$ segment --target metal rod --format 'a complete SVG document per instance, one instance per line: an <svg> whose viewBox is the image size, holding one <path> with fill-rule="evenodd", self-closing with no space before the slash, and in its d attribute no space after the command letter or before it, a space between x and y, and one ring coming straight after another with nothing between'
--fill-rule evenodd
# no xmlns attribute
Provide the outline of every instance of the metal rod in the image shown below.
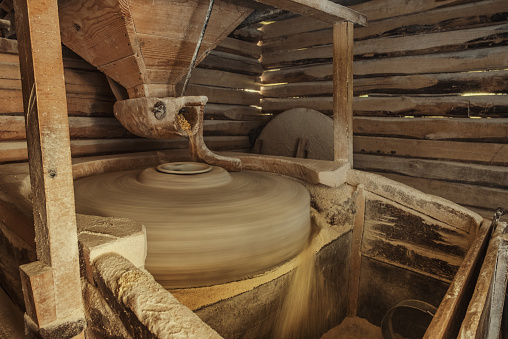
<svg viewBox="0 0 508 339"><path fill-rule="evenodd" d="M207 12L203 26L197 43L187 75L182 89L181 96L185 94L192 71L195 65L199 50L201 46L204 35L210 18L214 2L214 0L210 0L209 6Z"/></svg>
<svg viewBox="0 0 508 339"><path fill-rule="evenodd" d="M501 216L505 214L506 212L503 208L499 207L498 207L495 212L491 223L492 227L496 227L499 222Z"/></svg>

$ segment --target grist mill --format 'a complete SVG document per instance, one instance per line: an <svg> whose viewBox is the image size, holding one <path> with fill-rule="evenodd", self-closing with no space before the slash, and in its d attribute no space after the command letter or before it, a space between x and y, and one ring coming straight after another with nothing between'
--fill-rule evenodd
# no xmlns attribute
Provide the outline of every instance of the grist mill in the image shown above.
<svg viewBox="0 0 508 339"><path fill-rule="evenodd" d="M505 212L508 202L508 0L0 0L0 338L256 338L279 339L508 338L507 284L508 272L508 238Z"/></svg>

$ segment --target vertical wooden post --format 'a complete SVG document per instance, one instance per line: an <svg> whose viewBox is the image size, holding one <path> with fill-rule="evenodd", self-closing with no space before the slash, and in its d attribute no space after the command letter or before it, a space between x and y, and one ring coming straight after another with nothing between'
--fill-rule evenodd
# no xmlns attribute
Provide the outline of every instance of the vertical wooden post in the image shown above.
<svg viewBox="0 0 508 339"><path fill-rule="evenodd" d="M349 161L351 168L353 165L353 148L352 144L353 132L353 110L352 106L353 102L353 23L349 22L339 22L334 24L333 29L333 74L334 94L333 98L334 140L334 161Z"/></svg>
<svg viewBox="0 0 508 339"><path fill-rule="evenodd" d="M28 329L38 331L43 337L52 336L50 328L57 329L54 335L67 337L80 334L84 326L84 319L79 270L79 262L71 160L67 108L60 35L57 0L14 0L21 73L31 182L32 187L36 248L39 265L30 264L20 267L24 286L25 302L33 303L27 309L30 325L26 322ZM41 311L52 313L53 317L33 317ZM46 296L41 299L34 296Z"/></svg>
<svg viewBox="0 0 508 339"><path fill-rule="evenodd" d="M365 196L363 184L359 184L354 194L356 195L355 201L356 211L352 233L351 253L348 290L348 298L347 317L355 317L357 314L361 267L361 246L362 242L365 213Z"/></svg>

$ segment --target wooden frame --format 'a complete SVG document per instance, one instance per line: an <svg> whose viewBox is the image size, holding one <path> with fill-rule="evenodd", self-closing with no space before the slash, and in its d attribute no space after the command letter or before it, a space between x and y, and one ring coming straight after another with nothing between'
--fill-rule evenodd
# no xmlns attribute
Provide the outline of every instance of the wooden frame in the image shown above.
<svg viewBox="0 0 508 339"><path fill-rule="evenodd" d="M20 266L26 310L25 324L29 331L39 335L58 335L64 331L73 336L81 335L85 324L83 312L75 211L67 107L59 26L57 1L25 0L14 1L16 16L18 43L29 158L30 174L32 189L36 248L38 261Z"/></svg>

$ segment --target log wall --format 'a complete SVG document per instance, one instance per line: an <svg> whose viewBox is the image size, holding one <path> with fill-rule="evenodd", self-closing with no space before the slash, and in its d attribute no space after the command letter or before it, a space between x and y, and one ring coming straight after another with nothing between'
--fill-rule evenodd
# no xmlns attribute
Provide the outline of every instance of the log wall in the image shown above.
<svg viewBox="0 0 508 339"><path fill-rule="evenodd" d="M476 210L490 217L497 206L507 206L508 195L508 2L504 0L490 0L474 1L452 0L438 1L368 0L350 7L368 15L368 27L355 27L354 64L354 168L378 173L429 193L436 194ZM332 111L332 31L330 25L310 18L296 17L265 25L262 29L262 63L266 70L262 77L263 112L274 114L296 107L312 108L330 115Z"/></svg>
<svg viewBox="0 0 508 339"><path fill-rule="evenodd" d="M260 34L255 27L239 29L225 40L203 60L193 72L186 95L206 95L209 99L205 109L205 141L212 150L231 150L250 151L251 146L248 135L251 130L259 127L264 121L259 108L260 98L259 78L263 69L259 61L261 49L257 44ZM187 139L177 138L169 141L139 138L129 133L113 116L113 106L115 99L105 76L70 50L64 47L63 49L72 156L77 157L178 148L187 148ZM27 161L23 107L17 48L17 40L0 36L0 163Z"/></svg>

